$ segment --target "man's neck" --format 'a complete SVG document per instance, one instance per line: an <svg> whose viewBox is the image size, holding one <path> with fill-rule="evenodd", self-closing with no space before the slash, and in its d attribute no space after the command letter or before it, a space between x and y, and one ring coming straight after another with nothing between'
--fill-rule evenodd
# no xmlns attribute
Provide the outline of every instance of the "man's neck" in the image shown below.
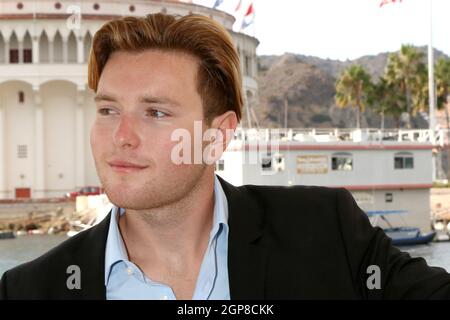
<svg viewBox="0 0 450 320"><path fill-rule="evenodd" d="M194 189L185 197L175 203L159 208L141 211L126 209L125 214L119 218L119 226L130 260L137 264L146 274L156 280L161 280L169 285L168 275L192 277L196 278L208 243L213 221L214 199L214 174L205 173Z"/></svg>

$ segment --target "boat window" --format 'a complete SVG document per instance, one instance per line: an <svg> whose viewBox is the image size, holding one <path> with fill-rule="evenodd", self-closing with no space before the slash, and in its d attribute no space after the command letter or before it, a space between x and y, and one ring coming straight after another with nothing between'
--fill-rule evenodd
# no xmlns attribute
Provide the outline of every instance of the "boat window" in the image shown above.
<svg viewBox="0 0 450 320"><path fill-rule="evenodd" d="M285 157L283 154L277 153L273 154L269 153L265 154L261 157L261 170L264 172L271 172L275 173L277 172L281 172L285 170Z"/></svg>
<svg viewBox="0 0 450 320"><path fill-rule="evenodd" d="M389 203L392 202L393 202L393 194L391 193L385 193L385 202Z"/></svg>
<svg viewBox="0 0 450 320"><path fill-rule="evenodd" d="M218 159L220 160L216 161L216 169L214 170L219 171L224 171L224 160L222 159Z"/></svg>
<svg viewBox="0 0 450 320"><path fill-rule="evenodd" d="M273 164L274 170L280 172L285 170L285 158L283 154L278 153L274 155L273 160Z"/></svg>
<svg viewBox="0 0 450 320"><path fill-rule="evenodd" d="M263 156L261 163L261 167L262 171L272 171L273 167L272 166L272 157L266 156L264 158Z"/></svg>
<svg viewBox="0 0 450 320"><path fill-rule="evenodd" d="M348 153L334 153L332 156L332 170L339 171L349 171L353 170L353 159L352 154Z"/></svg>
<svg viewBox="0 0 450 320"><path fill-rule="evenodd" d="M413 169L414 167L414 161L413 154L411 153L404 152L400 153L396 153L394 159L394 168L397 169Z"/></svg>

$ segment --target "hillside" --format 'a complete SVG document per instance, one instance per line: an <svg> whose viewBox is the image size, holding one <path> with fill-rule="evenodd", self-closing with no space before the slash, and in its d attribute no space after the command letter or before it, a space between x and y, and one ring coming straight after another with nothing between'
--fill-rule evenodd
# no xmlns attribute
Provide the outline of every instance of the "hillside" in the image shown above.
<svg viewBox="0 0 450 320"><path fill-rule="evenodd" d="M356 122L354 112L350 109L342 109L335 106L334 99L335 91L334 87L337 78L344 69L353 64L360 64L366 68L375 82L384 71L389 53L381 53L377 55L362 57L352 61L344 61L325 59L297 54L288 53L280 56L258 56L258 63L259 104L254 109L261 127L284 127L285 107L287 102L288 127L354 127ZM372 114L369 109L363 116L362 127L380 127L380 116ZM395 122L387 117L384 127L393 127ZM435 60L445 54L435 49ZM422 119L417 119L420 126L427 126L427 122ZM426 47L418 48L424 52L424 59L426 59ZM241 123L246 124L246 119Z"/></svg>

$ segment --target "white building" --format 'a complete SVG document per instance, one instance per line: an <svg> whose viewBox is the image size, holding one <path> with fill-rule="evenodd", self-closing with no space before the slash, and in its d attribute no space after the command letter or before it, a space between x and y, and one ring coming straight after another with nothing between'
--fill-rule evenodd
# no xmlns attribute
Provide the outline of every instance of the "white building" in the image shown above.
<svg viewBox="0 0 450 320"><path fill-rule="evenodd" d="M259 41L251 36L231 31L235 18L224 12L193 4L188 1L140 0L82 0L76 1L58 0L20 0L16 1L2 0L0 4L0 199L19 197L60 197L65 193L86 185L99 185L89 143L89 132L95 116L95 106L93 102L93 93L87 86L87 60L93 35L108 20L125 16L142 16L146 14L160 12L183 15L194 13L209 16L223 24L231 33L240 56L245 94L245 105L256 103L257 92L256 71L256 48Z"/></svg>

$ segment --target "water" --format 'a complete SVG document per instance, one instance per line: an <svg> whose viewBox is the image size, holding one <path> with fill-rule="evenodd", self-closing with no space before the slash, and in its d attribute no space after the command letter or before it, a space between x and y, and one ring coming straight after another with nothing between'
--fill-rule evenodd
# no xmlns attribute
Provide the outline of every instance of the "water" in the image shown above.
<svg viewBox="0 0 450 320"><path fill-rule="evenodd" d="M0 276L7 270L22 263L30 261L38 257L68 238L67 236L63 235L27 235L23 236L19 236L14 239L4 239L0 240Z"/></svg>
<svg viewBox="0 0 450 320"><path fill-rule="evenodd" d="M0 240L0 276L5 271L17 265L31 260L39 256L68 238L67 236L47 235L31 235L29 236L20 236L15 239L6 239ZM429 265L441 267L450 272L450 242L442 242L438 243L433 243L429 245L423 245L411 247L403 247L402 250L407 252L414 257L423 257Z"/></svg>
<svg viewBox="0 0 450 320"><path fill-rule="evenodd" d="M408 252L411 256L416 257L423 257L427 262L430 266L435 266L444 268L448 272L450 273L450 242L436 242L428 245L420 245L412 247L404 247L400 249L403 251Z"/></svg>

